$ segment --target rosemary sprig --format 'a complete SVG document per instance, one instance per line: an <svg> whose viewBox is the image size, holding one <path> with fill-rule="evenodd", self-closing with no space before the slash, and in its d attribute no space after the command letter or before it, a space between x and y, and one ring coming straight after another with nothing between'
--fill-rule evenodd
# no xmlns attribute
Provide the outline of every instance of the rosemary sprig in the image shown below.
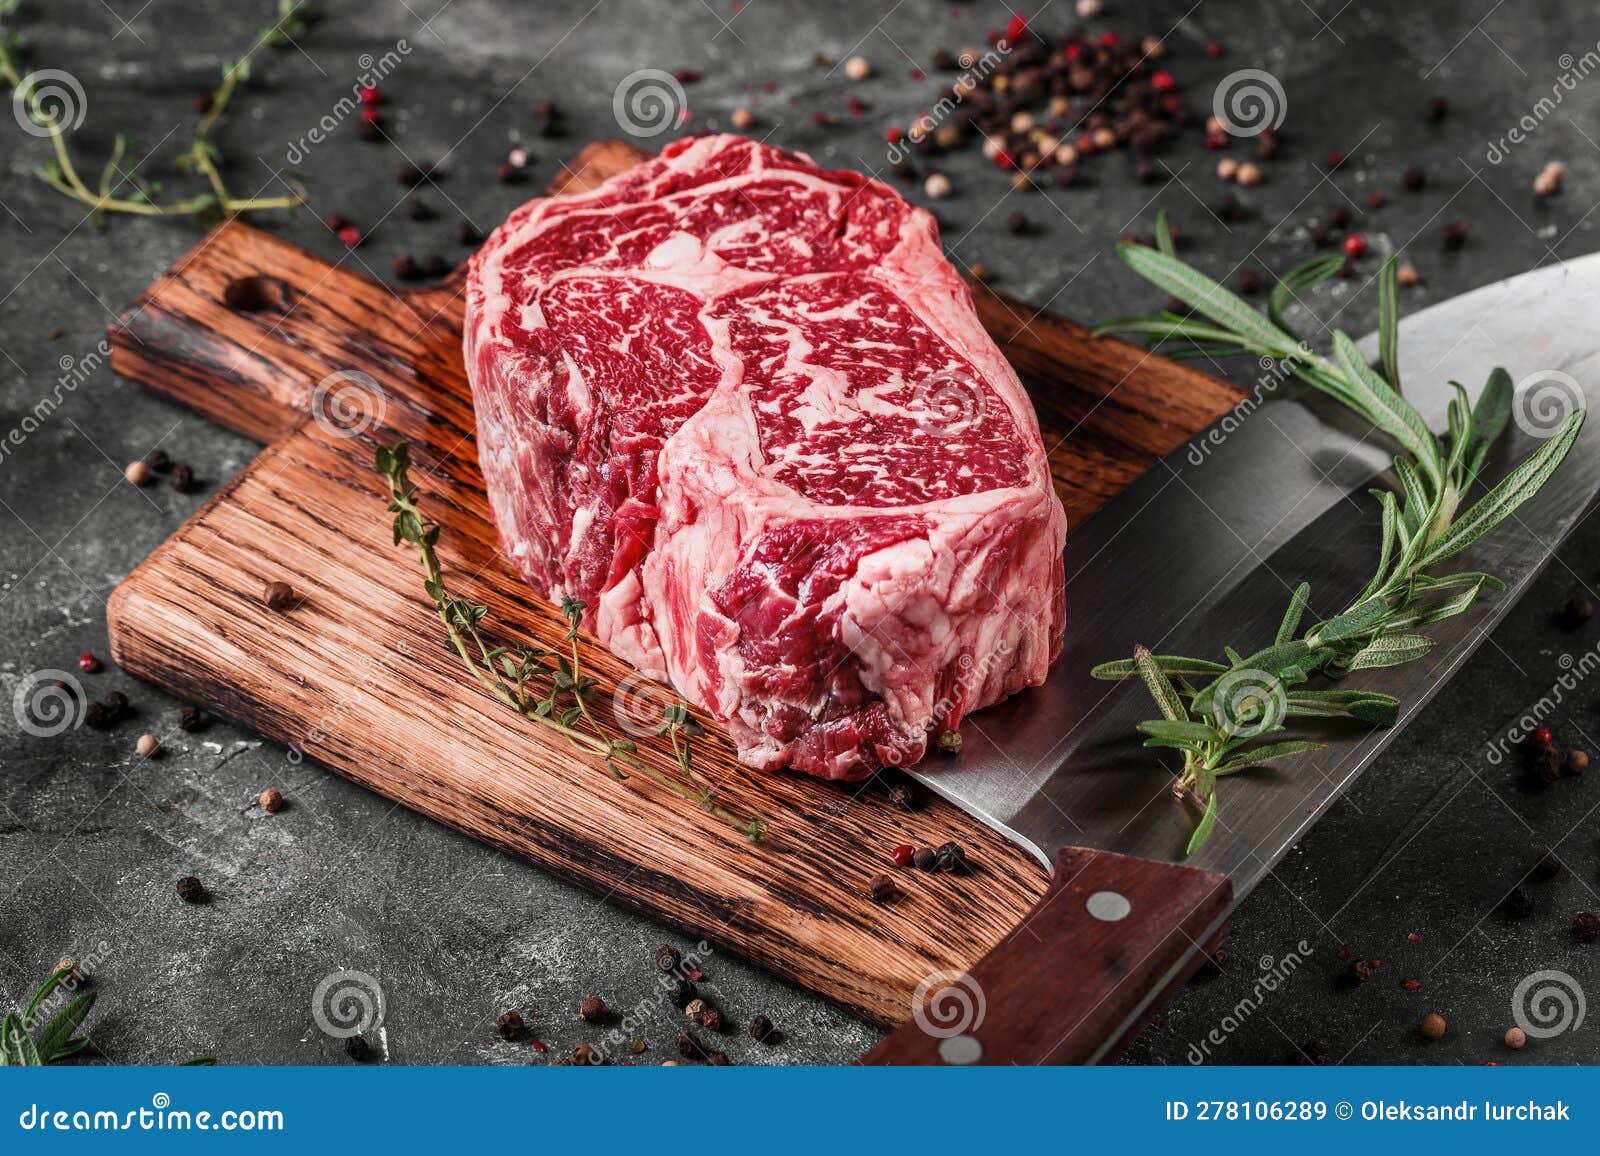
<svg viewBox="0 0 1600 1156"><path fill-rule="evenodd" d="M1578 409L1533 453L1466 510L1460 508L1511 415L1514 385L1505 369L1495 368L1474 403L1456 382L1445 436L1436 437L1400 391L1397 354L1398 310L1394 257L1387 259L1379 278L1379 371L1368 365L1346 333L1334 332L1330 357L1315 353L1283 320L1288 301L1337 272L1338 258L1322 258L1291 271L1273 291L1265 318L1228 290L1176 259L1164 215L1158 221L1156 249L1123 243L1118 254L1135 271L1191 308L1192 313L1118 319L1096 331L1145 334L1153 345L1182 341L1179 352L1266 357L1344 405L1389 436L1404 452L1394 460L1394 490L1371 490L1382 509L1381 549L1372 579L1345 611L1301 631L1311 589L1304 582L1295 590L1272 644L1247 653L1225 646L1222 661L1152 653L1140 645L1131 659L1104 663L1091 672L1098 679L1140 679L1162 716L1139 724L1146 747L1177 750L1184 760L1173 789L1201 814L1186 849L1191 854L1204 843L1217 822L1218 784L1223 777L1320 748L1322 742L1283 736L1291 719L1346 718L1381 728L1397 721L1399 700L1377 691L1305 688L1314 674L1334 681L1353 671L1391 667L1426 656L1435 644L1415 630L1468 611L1483 591L1505 589L1495 576L1475 571L1438 574L1438 568L1495 529L1540 490L1574 445L1587 414Z"/></svg>
<svg viewBox="0 0 1600 1156"><path fill-rule="evenodd" d="M57 109L46 107L30 84L32 74L23 72L20 37L0 25L0 75L13 101L27 110L30 118L47 132L54 155L36 174L58 192L89 207L92 222L104 225L108 213L169 217L190 216L203 226L240 214L293 208L305 202L307 196L298 182L291 180L292 196L239 199L229 192L219 169L224 160L210 135L238 86L249 78L252 60L264 47L288 44L291 37L304 32L314 16L303 0L278 0L277 16L247 52L224 67L222 81L204 102L206 109L187 148L174 162L178 171L204 175L210 189L163 204L154 199L160 183L145 182L122 167L134 148L130 138L120 133L94 187L79 174L67 141L72 129ZM18 11L22 0L0 0L0 20ZM125 182L131 190L124 196L116 191Z"/></svg>
<svg viewBox="0 0 1600 1156"><path fill-rule="evenodd" d="M659 734L668 736L682 777L671 776L639 758L634 741L609 735L588 708L600 682L583 671L579 641L584 602L564 597L560 610L567 623L565 652L525 646L490 646L482 634L488 608L453 596L447 591L436 549L441 526L422 514L409 476L410 458L407 441L376 450L375 465L388 484L395 545L405 542L415 546L424 571L424 589L431 598L452 645L473 677L495 697L524 717L561 735L577 751L600 761L618 781L629 777L624 768L640 771L757 843L764 835L768 824L759 816L743 818L726 809L693 767L689 736L703 733L682 701L666 709Z"/></svg>
<svg viewBox="0 0 1600 1156"><path fill-rule="evenodd" d="M96 992L87 992L77 996L60 1008L35 1037L31 1028L35 1015L50 996L74 975L72 966L61 966L33 994L22 1012L10 1011L0 1021L0 1066L41 1066L57 1062L77 1054L90 1045L89 1037L76 1034L96 1002Z"/></svg>

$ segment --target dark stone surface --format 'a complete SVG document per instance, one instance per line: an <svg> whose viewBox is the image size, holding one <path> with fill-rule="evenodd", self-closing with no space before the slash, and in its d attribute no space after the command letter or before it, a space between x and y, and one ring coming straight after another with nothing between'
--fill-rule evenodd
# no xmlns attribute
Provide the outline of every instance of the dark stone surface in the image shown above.
<svg viewBox="0 0 1600 1156"><path fill-rule="evenodd" d="M311 1014L317 983L345 968L376 976L386 998L385 1052L392 1062L546 1062L529 1046L495 1040L496 1015L517 1006L552 1054L603 1034L575 1019L586 993L640 1013L647 1062L665 1058L679 1015L653 994L651 951L672 936L219 723L196 735L177 729L179 703L112 670L80 678L91 693L125 690L137 713L109 734L83 729L39 739L0 715L0 993L14 1003L66 953L91 963L103 996L92 1026L101 1058L162 1063L209 1051L229 1062L349 1062ZM1176 182L1142 187L1122 152L1087 164L1081 190L1018 194L973 151L938 162L958 191L938 206L953 257L986 265L1012 293L1089 321L1150 306L1154 296L1114 263L1110 242L1169 207L1200 266L1221 275L1247 265L1280 272L1310 255L1305 223L1345 201L1378 252L1400 247L1425 278L1404 300L1412 308L1591 248L1600 163L1592 136L1600 89L1580 80L1546 113L1534 107L1600 36L1594 13L1554 1L1476 10L1451 3L1212 3L1112 4L1094 27L1166 36L1183 93L1204 112L1219 77L1246 66L1271 70L1287 91L1286 147L1261 187L1239 191L1249 219L1225 224L1211 212L1225 191L1196 135L1167 154ZM740 104L756 109L760 133L843 166L883 169L882 128L929 102L933 84L908 78L938 48L977 44L1006 10L975 4L957 21L947 3L674 3L664 0L499 4L481 0L337 3L299 47L266 54L219 134L234 189L272 196L289 166L305 173L312 206L272 226L298 243L383 276L396 254L462 256L452 225L492 226L587 139L616 134L611 93L636 68L699 69L705 79L688 87L693 128L720 128ZM1214 1060L1276 1062L1308 1051L1351 1062L1596 1061L1596 1034L1571 1032L1513 1055L1498 1046L1520 978L1553 967L1597 991L1600 956L1567 933L1574 911L1595 908L1597 773L1531 794L1485 750L1598 639L1600 623L1563 631L1551 612L1594 583L1600 549L1587 522L1527 598L1429 711L1301 843L1238 913L1227 975L1194 985L1131 1048L1132 1061L1184 1064L1215 1029ZM104 604L111 587L256 450L113 377L93 352L114 313L195 239L185 224L117 218L102 230L30 175L49 150L6 121L0 143L0 427L19 431L39 400L60 393L60 407L0 459L0 678L7 703L30 674L105 651ZM26 4L17 20L37 66L68 69L87 91L87 114L72 149L92 176L119 131L156 150L140 171L167 182L163 197L194 186L168 166L195 119L189 105L265 21L271 4L62 0ZM786 1037L770 1049L730 1036L734 1061L845 1061L875 1039L874 1031L732 959L710 958L708 985L736 1022L765 1011ZM367 53L380 57L404 37L409 49L384 85L395 146L359 144L350 119L291 165L292 146L348 93ZM1312 300L1318 319L1361 333L1374 323L1372 259ZM121 466L156 446L193 465L205 486L192 496L125 485ZM1516 923L1496 908L1548 844L1571 869L1535 889L1539 910ZM406 160L443 163L442 179L417 193L441 212L430 224L409 220L393 172ZM1595 690L1564 691L1549 720L1563 742L1590 746ZM535 154L526 186L497 184L494 167L520 141ZM1384 960L1376 978L1359 990L1343 984L1338 949ZM879 72L857 86L812 59L866 54ZM1551 158L1570 166L1565 193L1539 202L1529 187ZM1485 150L1526 114L1537 119L1529 140L1492 165ZM319 219L341 212L372 235L346 254ZM541 138L534 106L549 98L567 110L565 138ZM1262 962L1299 959L1287 984L1256 995ZM173 883L192 871L214 894L203 907L180 903ZM1420 1044L1413 1024L1432 1009L1451 1023L1442 1042ZM1440 229L1455 218L1471 224L1466 249L1444 253ZM269 817L251 802L265 785L282 787L289 806ZM146 761L132 750L141 730L161 735L166 753ZM1398 174L1415 163L1430 174L1425 193L1402 192ZM1022 210L1044 230L1012 237L1005 220ZM1434 95L1452 103L1444 124L1424 122ZM1332 181L1321 167L1332 148L1351 157ZM1065 30L1072 6L1055 3L1043 22ZM844 105L853 89L871 106L858 123ZM57 386L72 365L86 368L81 386ZM1390 205L1363 211L1375 187Z"/></svg>

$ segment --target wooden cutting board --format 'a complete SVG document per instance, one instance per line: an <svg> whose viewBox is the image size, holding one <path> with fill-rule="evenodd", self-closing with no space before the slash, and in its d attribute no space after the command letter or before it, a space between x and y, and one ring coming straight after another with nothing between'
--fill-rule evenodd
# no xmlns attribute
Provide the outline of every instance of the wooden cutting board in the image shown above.
<svg viewBox="0 0 1600 1156"><path fill-rule="evenodd" d="M471 399L461 356L462 274L437 287L404 291L380 284L244 225L230 222L209 235L134 303L111 332L114 370L266 445L259 457L213 496L116 589L107 609L113 652L120 666L301 751L374 791L784 976L881 1025L906 1020L917 984L935 970L969 968L1017 924L1046 888L1047 874L1032 858L942 801L908 814L878 790L744 768L714 724L696 762L733 810L766 816L769 835L756 846L639 773L621 783L501 705L471 680L445 645L411 550L392 546L382 482L371 466L374 446L410 439L424 507L445 526L439 549L452 592L488 606L496 640L558 646L564 624L500 556L475 453ZM978 287L981 319L1029 386L1070 520L1080 521L1151 463L1234 406L1242 395L1219 381ZM899 873L904 895L890 906L873 903L866 888L896 844L934 845L959 841L976 869L968 876ZM557 183L565 191L589 187L644 157L630 146L605 141L582 150ZM586 639L584 663L610 687L629 672L625 665ZM263 606L262 589L271 581L289 582L302 601L285 613Z"/></svg>

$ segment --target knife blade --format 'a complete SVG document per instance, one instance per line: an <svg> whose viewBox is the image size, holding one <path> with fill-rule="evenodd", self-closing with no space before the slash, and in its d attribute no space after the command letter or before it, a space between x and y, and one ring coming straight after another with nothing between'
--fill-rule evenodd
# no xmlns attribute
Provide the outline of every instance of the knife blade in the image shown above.
<svg viewBox="0 0 1600 1156"><path fill-rule="evenodd" d="M1194 815L1172 794L1173 772L1134 729L1155 710L1140 684L1095 682L1088 673L1096 663L1129 656L1140 641L1158 652L1215 655L1229 642L1254 647L1270 641L1296 584L1313 584L1308 614L1326 618L1348 607L1370 577L1380 542L1380 512L1367 487L1382 482L1394 451L1340 406L1267 376L1238 409L1161 461L1067 538L1067 642L1046 683L964 721L961 758L911 768L924 785L1016 841L1054 869L1049 889L1024 921L966 973L936 972L919 987L908 1022L861 1059L868 1064L1096 1062L1110 1055L1221 939L1231 910L1416 714L1502 618L1600 492L1600 429L1588 422L1566 461L1536 498L1454 562L1452 570L1482 570L1499 576L1508 587L1461 616L1426 627L1437 648L1423 661L1349 676L1340 685L1394 693L1403 704L1395 726L1379 730L1329 731L1329 746L1273 771L1258 770L1232 778L1216 828L1196 856L1182 860ZM1400 326L1400 373L1407 396L1436 430L1443 425L1452 377L1476 387L1500 364L1518 381L1513 423L1482 473L1485 490L1551 433L1573 406L1593 406L1600 391L1600 339L1585 324L1600 303L1600 253L1497 283L1421 312Z"/></svg>
<svg viewBox="0 0 1600 1156"><path fill-rule="evenodd" d="M1087 673L1096 663L1130 656L1136 642L1161 652L1214 656L1228 643L1252 647L1270 642L1295 584L1312 583L1306 622L1344 610L1370 577L1379 543L1380 510L1366 489L1381 484L1394 447L1328 399L1265 373L1241 407L1164 459L1067 537L1067 642L1046 683L966 720L960 760L923 762L911 772L930 789L1013 839L1049 865L1062 847L1091 848L1157 860L1180 861L1196 815L1170 791L1174 777L1157 752L1143 748L1134 726L1155 712L1139 683L1093 682ZM1296 758L1284 771L1256 771L1233 778L1211 838L1186 864L1226 874L1241 899L1419 711L1511 607L1600 489L1600 430L1591 422L1547 488L1508 522L1453 563L1453 569L1488 571L1508 583L1505 593L1487 596L1468 614L1427 628L1438 648L1421 662L1348 676L1341 687L1378 689L1401 698L1400 720L1387 730L1331 729L1327 749ZM1537 446L1539 389L1582 390L1560 404L1594 404L1600 395L1600 334L1589 323L1600 303L1600 253L1496 283L1422 311L1401 323L1399 349L1404 392L1434 429L1442 428L1454 378L1476 391L1492 367L1504 364L1519 383L1518 414L1485 470L1488 485ZM1375 355L1376 335L1361 343L1364 355Z"/></svg>

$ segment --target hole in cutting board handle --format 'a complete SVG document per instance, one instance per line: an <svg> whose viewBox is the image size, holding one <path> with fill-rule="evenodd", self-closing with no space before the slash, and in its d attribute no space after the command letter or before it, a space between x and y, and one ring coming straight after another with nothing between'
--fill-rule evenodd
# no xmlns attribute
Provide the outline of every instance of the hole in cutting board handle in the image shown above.
<svg viewBox="0 0 1600 1156"><path fill-rule="evenodd" d="M229 308L242 313L282 311L287 294L285 286L278 279L263 275L252 275L232 280L224 290L224 302Z"/></svg>

